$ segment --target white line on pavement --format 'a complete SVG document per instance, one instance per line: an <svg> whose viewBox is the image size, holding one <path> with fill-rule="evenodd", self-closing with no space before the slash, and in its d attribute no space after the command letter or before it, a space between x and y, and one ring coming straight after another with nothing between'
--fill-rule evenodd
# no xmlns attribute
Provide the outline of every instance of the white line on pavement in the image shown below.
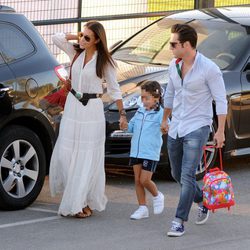
<svg viewBox="0 0 250 250"><path fill-rule="evenodd" d="M29 207L25 209L28 210L43 212L52 213L58 214L57 213L57 211L48 209L38 208L33 207Z"/></svg>
<svg viewBox="0 0 250 250"><path fill-rule="evenodd" d="M47 206L52 205L58 205L56 203L52 203L42 202L37 202L37 201L33 204L38 205L49 205Z"/></svg>
<svg viewBox="0 0 250 250"><path fill-rule="evenodd" d="M62 218L59 216L51 216L49 217L38 219L23 221L18 222L14 223L9 223L0 225L0 229L2 228L6 228L11 227L24 225L40 222L48 221Z"/></svg>

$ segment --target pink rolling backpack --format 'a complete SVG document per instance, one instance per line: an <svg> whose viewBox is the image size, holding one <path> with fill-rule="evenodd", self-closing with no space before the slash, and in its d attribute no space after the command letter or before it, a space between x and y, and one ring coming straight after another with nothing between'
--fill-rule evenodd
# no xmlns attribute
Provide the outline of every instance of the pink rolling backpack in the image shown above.
<svg viewBox="0 0 250 250"><path fill-rule="evenodd" d="M216 146L205 146L204 148L203 146L204 158L204 162L206 170L206 173L203 179L204 185L202 191L203 189L203 205L213 212L214 212L215 209L224 208L228 208L228 210L235 204L234 197L233 186L231 180L231 178L223 171L222 160L222 154L221 149L219 149L220 163L220 168L216 167L217 168L210 169L207 173L206 154L205 149L208 148L213 148Z"/></svg>

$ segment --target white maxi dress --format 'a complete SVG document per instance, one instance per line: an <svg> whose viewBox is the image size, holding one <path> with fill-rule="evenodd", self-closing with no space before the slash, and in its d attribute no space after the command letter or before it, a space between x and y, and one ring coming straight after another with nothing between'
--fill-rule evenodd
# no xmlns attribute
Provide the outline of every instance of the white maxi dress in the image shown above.
<svg viewBox="0 0 250 250"><path fill-rule="evenodd" d="M63 194L58 213L65 216L76 214L88 205L92 209L100 211L104 210L107 202L105 194L104 148L105 138L105 121L103 103L100 98L90 99L85 107L69 92L66 102L65 107L60 126L59 135L53 151L50 165L49 182L52 196L63 192ZM77 91L84 93L103 93L102 83L105 78L108 93L113 100L121 99L122 98L120 89L116 79L116 70L110 65L106 68L104 79L100 79L96 74L97 51L90 61L83 67L85 52L82 52L73 64L72 71L72 87ZM75 52L72 44L65 39L65 34L59 33L53 36L53 42L69 56L72 62Z"/></svg>

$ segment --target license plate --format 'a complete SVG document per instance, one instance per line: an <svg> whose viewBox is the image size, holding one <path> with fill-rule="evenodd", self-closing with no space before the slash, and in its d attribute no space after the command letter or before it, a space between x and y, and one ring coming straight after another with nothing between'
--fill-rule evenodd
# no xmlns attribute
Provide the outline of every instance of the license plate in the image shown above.
<svg viewBox="0 0 250 250"><path fill-rule="evenodd" d="M122 138L127 137L131 138L132 137L132 133L131 133L124 131L120 130L116 130L112 132L110 136L113 137L121 137Z"/></svg>

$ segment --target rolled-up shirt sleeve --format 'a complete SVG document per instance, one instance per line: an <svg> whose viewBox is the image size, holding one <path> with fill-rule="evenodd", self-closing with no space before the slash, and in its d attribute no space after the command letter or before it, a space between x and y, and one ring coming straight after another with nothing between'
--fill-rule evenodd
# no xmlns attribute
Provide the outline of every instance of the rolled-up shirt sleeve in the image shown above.
<svg viewBox="0 0 250 250"><path fill-rule="evenodd" d="M111 99L113 100L117 100L122 99L122 95L119 84L118 85L117 79L117 75L116 68L113 66L112 65L108 64L106 69L105 72L104 78L107 84L107 92Z"/></svg>
<svg viewBox="0 0 250 250"><path fill-rule="evenodd" d="M211 93L216 105L216 114L219 115L223 114L227 114L227 108L228 110L227 104L227 100L225 86L221 71L220 70L216 65L212 65L207 71L207 75L206 77Z"/></svg>
<svg viewBox="0 0 250 250"><path fill-rule="evenodd" d="M69 56L70 60L73 60L74 56L76 53L76 52L72 43L66 40L65 33L56 33L56 34L52 36L52 40L55 45L62 50Z"/></svg>

